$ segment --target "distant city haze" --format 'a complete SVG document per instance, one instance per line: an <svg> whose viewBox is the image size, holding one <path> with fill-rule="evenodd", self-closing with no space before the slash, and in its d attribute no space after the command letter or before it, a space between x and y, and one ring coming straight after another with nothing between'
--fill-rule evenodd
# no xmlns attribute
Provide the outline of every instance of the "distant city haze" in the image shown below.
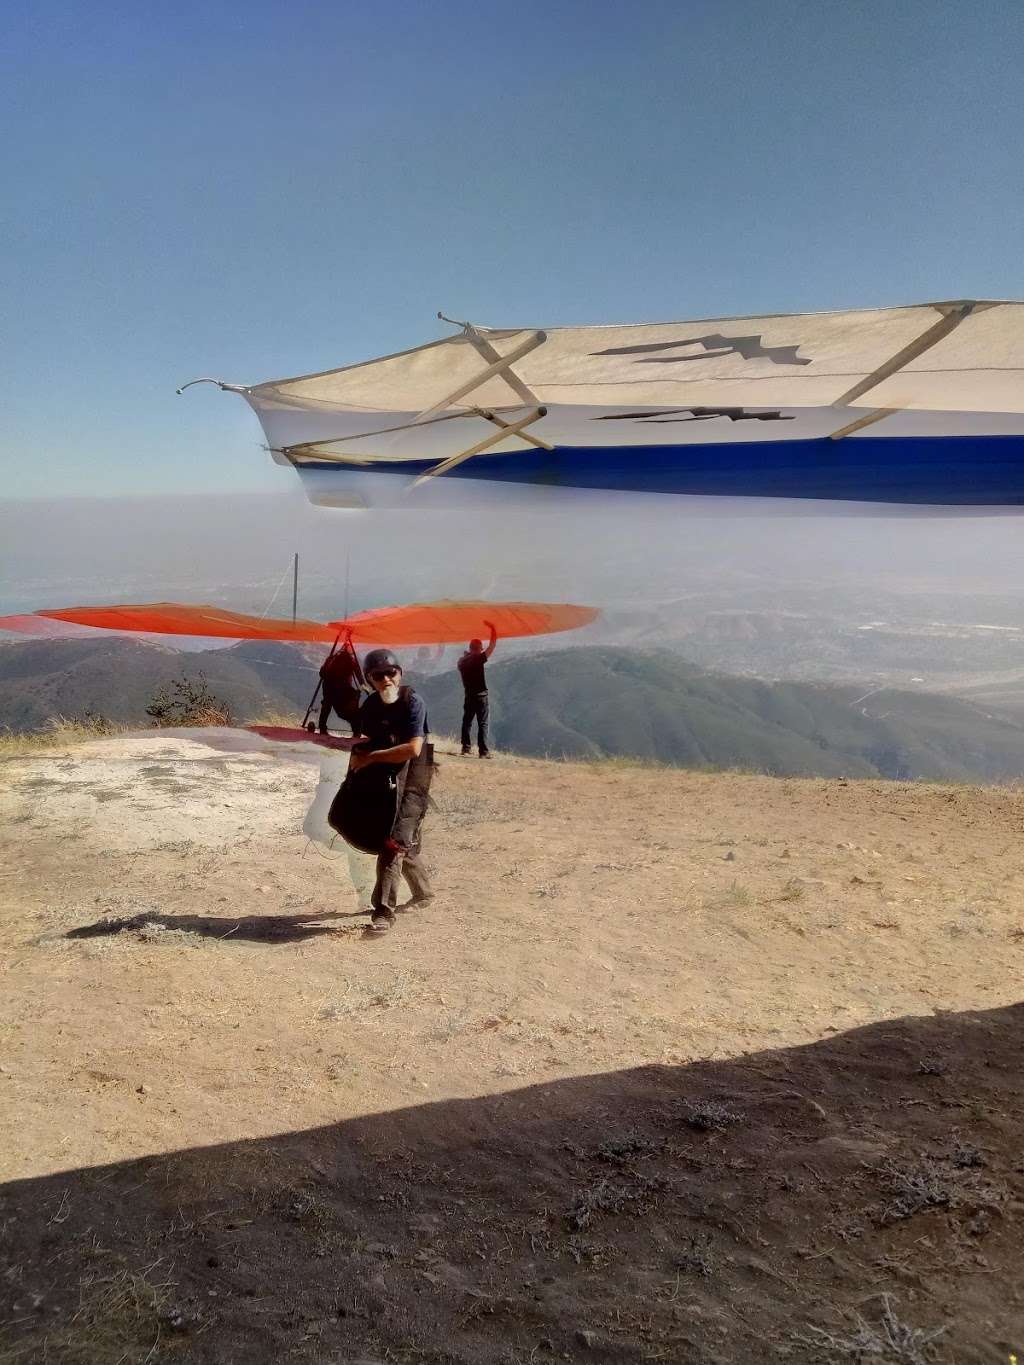
<svg viewBox="0 0 1024 1365"><path fill-rule="evenodd" d="M0 502L0 608L6 613L73 605L168 600L215 603L245 612L291 615L291 555L300 555L299 614L323 621L375 606L445 597L573 601L601 607L603 620L579 634L514 647L518 649L579 643L666 645L707 666L779 677L871 678L938 685L1024 667L1024 527L1017 516L824 515L813 505L791 514L720 508L679 499L620 498L612 504L547 515L500 507L485 515L407 512L353 513L311 507L284 470L281 494ZM896 637L884 658L877 653L886 630L929 635L923 662ZM957 628L949 658L935 642L944 622ZM823 652L817 639L835 628L847 642Z"/></svg>
<svg viewBox="0 0 1024 1365"><path fill-rule="evenodd" d="M0 604L6 612L78 603L178 597L219 602L243 611L262 611L297 550L301 563L301 614L341 616L348 564L352 609L442 596L594 601L599 606L633 602L644 605L719 581L741 594L744 583L757 592L790 585L878 585L889 590L1003 594L1024 599L1024 516L944 515L941 511L838 513L819 504L800 506L624 496L572 512L540 513L502 506L499 489L487 514L407 511L349 512L309 505L293 477L283 471L280 494L0 501ZM290 613L290 576L274 610Z"/></svg>

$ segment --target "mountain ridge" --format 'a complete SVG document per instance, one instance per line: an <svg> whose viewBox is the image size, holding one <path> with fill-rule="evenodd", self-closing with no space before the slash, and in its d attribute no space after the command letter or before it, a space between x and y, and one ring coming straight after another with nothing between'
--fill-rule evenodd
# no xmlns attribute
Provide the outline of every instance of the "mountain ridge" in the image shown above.
<svg viewBox="0 0 1024 1365"><path fill-rule="evenodd" d="M489 666L494 744L528 756L576 758L632 757L685 767L744 768L780 776L881 777L903 780L1007 781L1024 775L1024 724L951 695L814 682L772 681L708 671L670 651L584 646L495 660ZM0 646L0 724L18 732L40 729L53 717L96 714L120 723L149 724L146 706L174 677L204 678L241 724L274 715L294 715L297 725L316 686L321 649L260 641L185 653L162 643L113 637L21 642ZM424 694L434 731L458 734L463 693L456 670L420 675L411 667L406 678Z"/></svg>

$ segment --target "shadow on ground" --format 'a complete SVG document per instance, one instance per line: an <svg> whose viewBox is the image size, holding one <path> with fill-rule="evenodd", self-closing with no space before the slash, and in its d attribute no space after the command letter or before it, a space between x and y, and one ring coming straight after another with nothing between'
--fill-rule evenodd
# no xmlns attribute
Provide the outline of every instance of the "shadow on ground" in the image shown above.
<svg viewBox="0 0 1024 1365"><path fill-rule="evenodd" d="M134 933L151 939L163 932L176 932L224 940L290 943L330 933L337 933L337 921L352 919L368 920L368 911L332 911L315 914L239 916L220 917L193 915L169 915L150 911L128 918L106 918L67 932L63 937L73 940L112 936L123 933Z"/></svg>
<svg viewBox="0 0 1024 1365"><path fill-rule="evenodd" d="M679 1067L651 1067L560 1081L481 1099L430 1104L274 1138L199 1148L8 1184L0 1193L4 1361L264 1363L268 1362L700 1362L704 1365L786 1361L1003 1363L1024 1345L1022 1094L1023 1006L884 1022L803 1047Z"/></svg>

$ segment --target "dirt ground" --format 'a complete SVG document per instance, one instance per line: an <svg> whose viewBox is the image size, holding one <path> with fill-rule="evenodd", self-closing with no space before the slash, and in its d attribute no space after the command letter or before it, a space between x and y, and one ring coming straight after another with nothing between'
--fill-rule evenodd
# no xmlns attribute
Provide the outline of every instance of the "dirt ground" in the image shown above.
<svg viewBox="0 0 1024 1365"><path fill-rule="evenodd" d="M367 935L342 858L298 833L318 780L316 763L153 734L110 739L0 763L0 1361L241 1362L876 1361L1002 1362L1024 1355L1022 973L1024 966L1024 795L1012 790L704 774L631 766L443 756L424 845L440 894L380 938Z"/></svg>

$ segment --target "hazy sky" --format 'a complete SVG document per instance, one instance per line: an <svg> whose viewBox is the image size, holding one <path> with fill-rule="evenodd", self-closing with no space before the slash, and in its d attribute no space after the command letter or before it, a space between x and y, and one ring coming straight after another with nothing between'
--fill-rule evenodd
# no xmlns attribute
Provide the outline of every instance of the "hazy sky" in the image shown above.
<svg viewBox="0 0 1024 1365"><path fill-rule="evenodd" d="M442 597L576 601L629 615L693 597L741 608L806 607L810 593L824 612L877 614L889 593L912 594L925 614L952 609L931 604L934 597L961 599L956 619L1024 622L1024 542L1018 517L822 516L808 506L795 515L724 515L717 510L680 514L671 500L629 497L580 514L505 511L495 518L390 511L350 514L309 506L293 480L282 494L0 501L0 614L76 604L172 600L218 602L239 610L263 613L278 590L274 614L290 614L292 553L300 551L301 611L319 619L337 618L345 612L346 578L351 609ZM1004 601L998 616L990 616L992 594ZM856 594L832 600L832 588Z"/></svg>
<svg viewBox="0 0 1024 1365"><path fill-rule="evenodd" d="M176 399L175 386L201 373L246 383L346 363L432 338L435 310L493 325L542 325L880 305L939 298L1023 296L1024 6L1017 0L834 0L639 0L523 0L513 5L448 0L180 3L41 2L8 9L0 58L0 116L3 120L0 288L7 343L0 381L4 497L245 489L292 491L293 476L260 451L257 422L241 400L202 388Z"/></svg>

